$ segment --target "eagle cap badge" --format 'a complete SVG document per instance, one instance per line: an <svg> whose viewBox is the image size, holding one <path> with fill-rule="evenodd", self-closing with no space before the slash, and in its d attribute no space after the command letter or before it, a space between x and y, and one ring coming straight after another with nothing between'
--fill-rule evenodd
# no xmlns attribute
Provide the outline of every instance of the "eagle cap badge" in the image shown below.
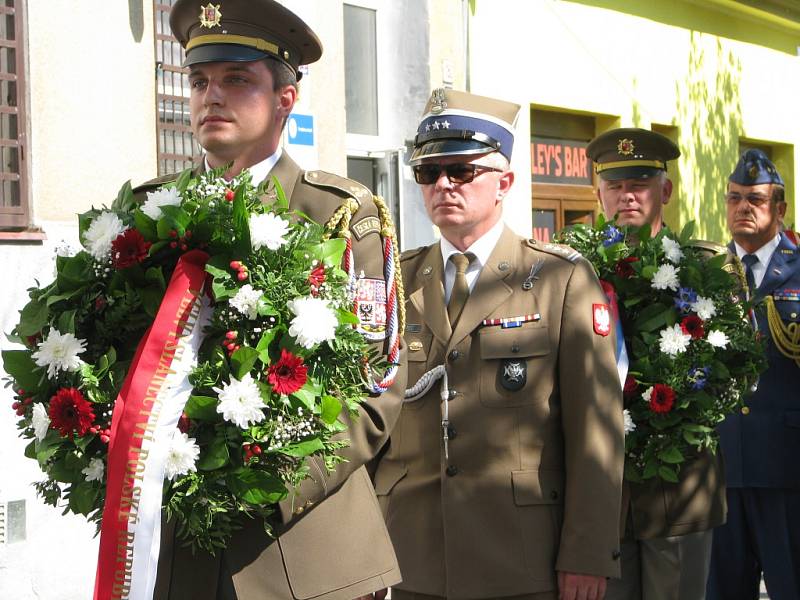
<svg viewBox="0 0 800 600"><path fill-rule="evenodd" d="M432 91L431 101L432 105L430 109L432 113L437 114L441 112L446 109L448 105L445 99L445 88L437 88Z"/></svg>
<svg viewBox="0 0 800 600"><path fill-rule="evenodd" d="M222 15L220 8L220 4L215 5L211 3L205 6L201 6L201 11L199 19L202 27L212 28L216 26L220 26Z"/></svg>

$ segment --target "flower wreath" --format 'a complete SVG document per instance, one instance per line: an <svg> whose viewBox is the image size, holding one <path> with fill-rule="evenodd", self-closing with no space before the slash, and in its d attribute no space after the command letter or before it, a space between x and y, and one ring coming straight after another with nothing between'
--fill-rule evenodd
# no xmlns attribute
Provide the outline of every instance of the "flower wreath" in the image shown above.
<svg viewBox="0 0 800 600"><path fill-rule="evenodd" d="M617 305L630 366L624 386L626 449L625 476L633 482L657 477L676 483L681 464L701 450L716 451L718 438L715 428L728 414L740 408L744 395L748 393L765 367L763 344L748 323L749 304L741 300L741 282L732 276L724 253L709 258L691 238L695 224L689 222L677 236L665 227L653 237L648 224L640 228L620 227L600 215L595 226L577 225L559 233L559 241L572 247L591 262L613 306Z"/></svg>
<svg viewBox="0 0 800 600"><path fill-rule="evenodd" d="M194 341L196 362L185 369L188 385L164 441L163 471L166 481L157 499L188 543L211 552L224 545L245 517L269 517L283 498L309 474L305 458L316 455L331 470L343 459L336 452L347 444L340 412L354 414L367 392L380 393L391 384L397 360L391 344L388 359L367 343L356 327L359 321L353 310L358 281L354 279L348 227L349 213L327 228L289 210L287 201L276 180L277 202L267 207L260 200L265 186L252 186L247 170L230 182L221 179L222 168L195 177L187 170L176 181L147 194L147 200L138 206L129 183L125 185L110 209L92 210L79 216L82 251L59 253L55 282L29 290L30 298L11 337L26 349L3 351L4 366L13 386L20 435L31 440L24 453L37 461L48 478L34 485L47 504L66 502L65 512L78 513L103 526L111 459L124 426L117 426L117 414L135 383L129 375L146 361L141 349L158 323L173 281L195 261L211 297L199 293L182 319L199 318L206 337ZM390 286L386 293L402 306L394 281L397 254L390 223L376 198L383 225ZM396 311L389 317L390 341L401 333ZM127 496L129 516L137 497ZM179 357L172 345L173 370ZM147 425L138 438L152 434Z"/></svg>

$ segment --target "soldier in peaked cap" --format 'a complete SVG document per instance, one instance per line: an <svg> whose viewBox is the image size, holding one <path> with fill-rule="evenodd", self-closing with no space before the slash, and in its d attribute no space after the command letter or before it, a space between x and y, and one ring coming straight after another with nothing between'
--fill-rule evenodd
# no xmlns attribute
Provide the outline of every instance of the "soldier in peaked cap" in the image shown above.
<svg viewBox="0 0 800 600"><path fill-rule="evenodd" d="M796 246L780 230L786 209L784 182L774 164L761 150L752 149L744 152L729 179L726 196L727 220L733 239L728 248L745 264L759 331L766 337L768 368L761 376L756 390L747 398L740 414L730 414L719 428L726 469L728 513L728 522L715 530L707 597L711 600L748 600L759 598L759 581L763 575L770 598L780 600L800 598L800 422L800 407L797 394L800 384L800 257Z"/></svg>
<svg viewBox="0 0 800 600"><path fill-rule="evenodd" d="M713 529L725 521L724 476L721 456L703 452L687 460L680 470L678 483L669 483L656 478L642 483L624 482L621 522L622 578L609 581L607 596L608 600L700 600L704 598ZM663 227L663 208L670 200L673 185L667 175L667 162L679 157L680 151L672 141L659 133L637 128L622 128L605 132L590 142L587 152L598 175L597 194L606 217L617 217L617 223L637 227L649 225L654 234ZM704 251L725 252L724 247L706 242L696 242Z"/></svg>
<svg viewBox="0 0 800 600"><path fill-rule="evenodd" d="M345 203L352 211L351 228L355 268L361 274L358 287L385 287L381 230L391 226L381 219L371 192L356 182L322 171L303 171L280 147L280 134L297 97L298 66L318 60L322 51L319 39L302 20L274 0L220 0L208 3L197 0L176 0L169 17L172 31L186 50L186 64L190 70L192 131L205 152L200 170L231 164L226 176L232 177L249 168L255 185L276 177L289 200L289 206L324 224ZM231 600L302 599L349 600L400 581L397 562L364 464L377 454L398 417L405 383L404 348L394 386L381 396L368 396L345 434L351 444L341 452L346 459L332 474L311 458L311 475L276 511L275 540L265 534L263 524L254 520L235 533L229 545L214 557L200 552L195 555L176 538L174 524L167 522L163 527L155 594L156 600ZM378 351L385 351L386 322L369 323L369 336ZM136 190L139 195L175 177L170 176L147 183ZM276 193L270 182L264 201L274 201Z"/></svg>
<svg viewBox="0 0 800 600"><path fill-rule="evenodd" d="M607 577L618 575L618 526L623 446L621 393L614 361L614 333L608 326L607 302L589 263L569 248L522 239L502 223L502 205L515 177L509 166L519 105L458 91L437 89L430 98L418 129L410 162L430 219L441 230L441 241L404 253L401 262L407 301L410 388L389 446L375 473L376 489L403 572L403 582L392 590L393 599L549 599L602 598Z"/></svg>

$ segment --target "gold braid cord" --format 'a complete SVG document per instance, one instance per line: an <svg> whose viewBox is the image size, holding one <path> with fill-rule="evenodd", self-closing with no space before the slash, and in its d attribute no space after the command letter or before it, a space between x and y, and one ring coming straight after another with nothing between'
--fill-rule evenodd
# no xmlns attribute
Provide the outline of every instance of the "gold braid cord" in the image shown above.
<svg viewBox="0 0 800 600"><path fill-rule="evenodd" d="M351 198L347 198L334 213L325 226L326 231L325 236L326 239L335 233L345 238L351 238L349 227L352 216L359 208L358 202Z"/></svg>
<svg viewBox="0 0 800 600"><path fill-rule="evenodd" d="M735 254L729 254L728 258L723 266L723 270L735 277L739 285L742 296L749 299L749 290L746 277L746 273L744 265L741 260Z"/></svg>
<svg viewBox="0 0 800 600"><path fill-rule="evenodd" d="M800 326L794 322L787 324L783 322L779 314L772 296L766 296L765 301L769 328L776 346L781 353L794 362L800 367Z"/></svg>

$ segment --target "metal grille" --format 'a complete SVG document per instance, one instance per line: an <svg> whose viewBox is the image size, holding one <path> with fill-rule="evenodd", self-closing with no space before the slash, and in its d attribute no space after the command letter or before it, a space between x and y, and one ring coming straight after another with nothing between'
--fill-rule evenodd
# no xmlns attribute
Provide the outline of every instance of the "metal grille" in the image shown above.
<svg viewBox="0 0 800 600"><path fill-rule="evenodd" d="M0 229L19 229L29 226L29 208L25 132L26 117L25 112L25 65L23 52L25 35L24 18L24 0L0 0Z"/></svg>
<svg viewBox="0 0 800 600"><path fill-rule="evenodd" d="M0 544L6 543L6 506L5 502L0 501Z"/></svg>
<svg viewBox="0 0 800 600"><path fill-rule="evenodd" d="M169 11L176 0L154 0L155 48L157 83L157 98L158 175L178 172L193 165L193 157L197 151L191 131L189 112L189 98L190 92L187 69L181 67L184 59L184 51L171 32L169 25Z"/></svg>

